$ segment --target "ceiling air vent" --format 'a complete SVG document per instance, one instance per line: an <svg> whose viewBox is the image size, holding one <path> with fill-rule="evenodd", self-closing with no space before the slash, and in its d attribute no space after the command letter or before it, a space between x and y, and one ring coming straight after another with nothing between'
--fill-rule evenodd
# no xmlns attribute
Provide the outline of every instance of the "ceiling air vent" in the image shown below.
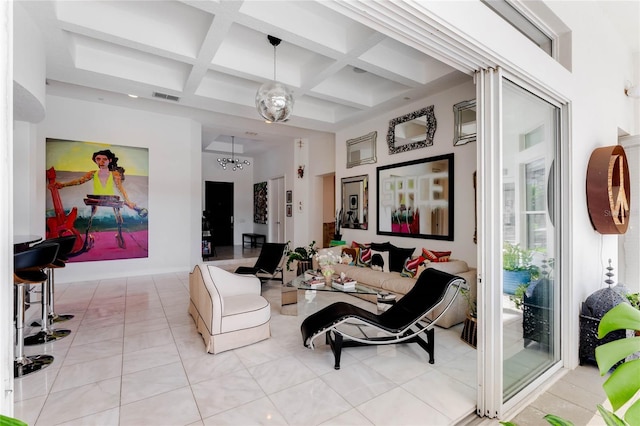
<svg viewBox="0 0 640 426"><path fill-rule="evenodd" d="M178 102L180 98L176 96L163 93L159 92L153 92L153 97L159 98L176 102Z"/></svg>

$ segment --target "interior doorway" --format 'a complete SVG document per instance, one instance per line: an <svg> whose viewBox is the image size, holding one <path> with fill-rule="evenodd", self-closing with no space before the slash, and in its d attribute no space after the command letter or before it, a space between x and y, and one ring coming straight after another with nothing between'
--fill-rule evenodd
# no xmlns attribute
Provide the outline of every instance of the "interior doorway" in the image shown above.
<svg viewBox="0 0 640 426"><path fill-rule="evenodd" d="M205 215L209 221L212 237L213 247L230 246L234 245L234 197L233 193L234 189L234 183L230 182L219 182L205 181Z"/></svg>
<svg viewBox="0 0 640 426"><path fill-rule="evenodd" d="M269 210L273 212L270 216L270 227L269 231L270 235L270 241L282 243L285 242L285 202L284 187L285 189L284 177L280 177L271 179L270 200L271 205Z"/></svg>

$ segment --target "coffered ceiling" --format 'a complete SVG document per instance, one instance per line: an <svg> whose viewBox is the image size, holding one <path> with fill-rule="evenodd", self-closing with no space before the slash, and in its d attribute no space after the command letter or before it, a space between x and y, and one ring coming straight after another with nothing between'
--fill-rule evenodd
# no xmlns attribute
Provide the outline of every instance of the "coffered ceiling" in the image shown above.
<svg viewBox="0 0 640 426"><path fill-rule="evenodd" d="M326 2L306 1L19 1L41 30L47 53L47 93L189 117L203 123L203 151L214 141L225 142L234 134L236 148L251 156L258 155L280 141L307 136L311 132L332 132L371 116L467 80L467 76L417 50L389 38L330 9ZM266 125L255 111L255 93L261 84L272 79L274 70L274 51L267 39L267 34L283 39L276 52L277 79L293 89L295 101L292 117L285 123ZM223 144L214 145L210 150L220 150Z"/></svg>
<svg viewBox="0 0 640 426"><path fill-rule="evenodd" d="M463 82L472 78L422 52L388 37L337 12L339 1L319 0L280 1L256 0L158 1L154 0L100 1L16 0L14 7L23 7L39 28L46 47L47 93L62 96L192 118L203 124L202 145L203 151L222 151L230 146L230 137L235 136L236 150L255 157L277 144L317 132L333 132L372 116ZM286 123L265 124L255 109L255 93L261 84L274 78L274 51L266 36L271 35L283 39L277 50L277 79L293 89L295 101L292 115ZM638 0L598 2L627 40L638 40ZM638 45L636 41L632 46L637 53Z"/></svg>

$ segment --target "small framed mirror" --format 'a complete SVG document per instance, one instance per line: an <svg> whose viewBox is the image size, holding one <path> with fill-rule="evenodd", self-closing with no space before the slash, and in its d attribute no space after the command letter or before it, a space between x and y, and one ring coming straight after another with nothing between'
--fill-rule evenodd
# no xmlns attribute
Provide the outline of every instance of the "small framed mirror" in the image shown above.
<svg viewBox="0 0 640 426"><path fill-rule="evenodd" d="M342 187L342 227L345 228L368 230L368 175L361 175L359 176L349 177L341 179Z"/></svg>
<svg viewBox="0 0 640 426"><path fill-rule="evenodd" d="M375 131L357 138L347 140L347 169L362 164L377 163L376 152L376 146L377 132Z"/></svg>
<svg viewBox="0 0 640 426"><path fill-rule="evenodd" d="M477 128L476 115L476 100L469 100L453 105L454 117L454 140L453 145L455 146L467 144L467 143L476 141Z"/></svg>
<svg viewBox="0 0 640 426"><path fill-rule="evenodd" d="M433 145L433 139L435 134L437 122L434 113L434 105L390 120L387 138L387 142L389 149L389 154L404 152Z"/></svg>

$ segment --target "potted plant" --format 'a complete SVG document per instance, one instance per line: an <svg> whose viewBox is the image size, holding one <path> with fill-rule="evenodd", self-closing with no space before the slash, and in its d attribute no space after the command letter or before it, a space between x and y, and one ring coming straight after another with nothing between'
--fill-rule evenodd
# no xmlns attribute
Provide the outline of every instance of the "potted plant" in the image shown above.
<svg viewBox="0 0 640 426"><path fill-rule="evenodd" d="M517 244L513 244L506 242L503 251L503 292L510 295L515 295L516 291L520 285L526 285L539 276L539 268L532 263L533 257L535 250L531 250L522 248Z"/></svg>
<svg viewBox="0 0 640 426"><path fill-rule="evenodd" d="M477 346L477 304L468 288L461 288L460 291L461 295L465 298L468 306L467 313L467 318L465 319L461 336L462 340L474 348Z"/></svg>
<svg viewBox="0 0 640 426"><path fill-rule="evenodd" d="M287 258L286 267L287 271L292 271L291 264L294 260L298 262L298 276L307 270L312 268L312 262L313 256L317 253L316 242L312 241L309 245L298 247L293 250L290 249L290 245L291 241L288 241L285 251L285 255Z"/></svg>

